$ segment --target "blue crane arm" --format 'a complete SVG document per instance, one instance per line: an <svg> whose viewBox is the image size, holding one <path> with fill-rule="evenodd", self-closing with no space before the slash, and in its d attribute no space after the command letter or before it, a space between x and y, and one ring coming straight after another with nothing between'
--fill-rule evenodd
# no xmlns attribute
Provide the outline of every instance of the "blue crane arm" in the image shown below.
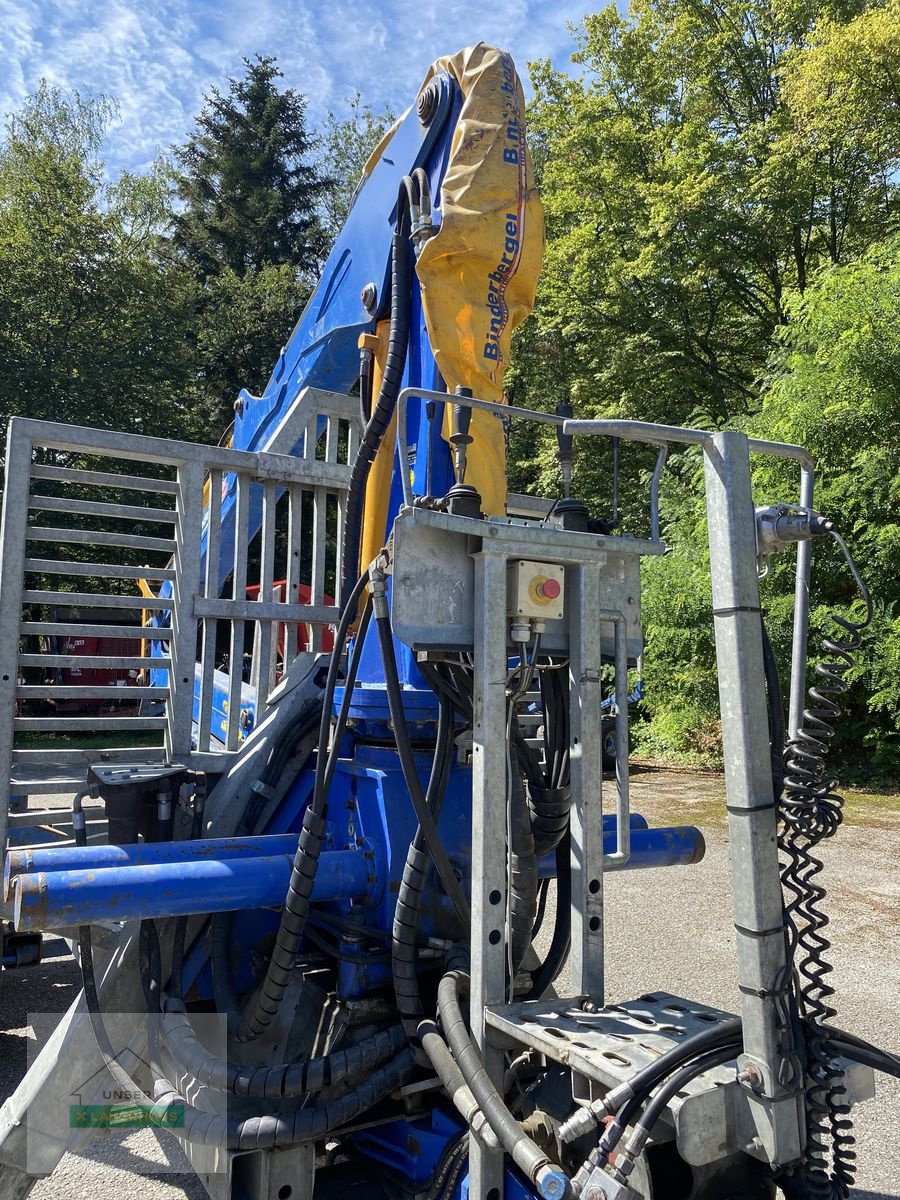
<svg viewBox="0 0 900 1200"><path fill-rule="evenodd" d="M346 393L357 379L359 368L358 338L375 327L373 311L362 302L363 289L374 285L377 311L388 292L391 245L397 218L397 200L402 179L418 167L423 167L432 179L434 195L438 197L461 101L458 85L443 71L431 82L434 102L427 125L413 106L399 123L384 151L360 184L346 222L329 255L318 284L277 361L263 394L259 398L242 389L237 402L233 446L244 451L269 450L274 433L282 426L303 389L310 386ZM236 484L233 476L224 479L221 500L221 547L219 588L227 581L233 556ZM256 535L261 521L261 503L251 499L249 537ZM297 445L279 448L281 452L296 453L302 451L302 435Z"/></svg>

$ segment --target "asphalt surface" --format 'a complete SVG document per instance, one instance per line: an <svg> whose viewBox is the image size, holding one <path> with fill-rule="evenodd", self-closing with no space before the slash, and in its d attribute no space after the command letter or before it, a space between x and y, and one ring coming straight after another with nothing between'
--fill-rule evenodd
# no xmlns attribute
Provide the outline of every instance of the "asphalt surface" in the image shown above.
<svg viewBox="0 0 900 1200"><path fill-rule="evenodd" d="M605 879L607 1001L626 1000L650 991L663 990L734 1011L737 1007L730 905L729 850L722 809L723 783L717 776L638 771L632 776L633 806L653 824L699 824L707 839L705 861L690 867L609 875ZM896 1051L900 1044L900 800L896 806L857 811L824 852L836 1001L839 1026ZM39 1181L29 1195L35 1200L130 1200L205 1200L206 1192L189 1170L175 1137L142 1130L124 1138L99 1138L79 1157L66 1155L51 1178ZM28 1049L35 1047L35 1013L62 1013L79 991L79 974L72 959L68 957L3 977L3 1029L0 1033L0 1100L11 1094L26 1070ZM878 1076L878 1097L855 1110L858 1168L854 1200L896 1200L900 1195L900 1082ZM559 982L561 993L568 984L564 975Z"/></svg>

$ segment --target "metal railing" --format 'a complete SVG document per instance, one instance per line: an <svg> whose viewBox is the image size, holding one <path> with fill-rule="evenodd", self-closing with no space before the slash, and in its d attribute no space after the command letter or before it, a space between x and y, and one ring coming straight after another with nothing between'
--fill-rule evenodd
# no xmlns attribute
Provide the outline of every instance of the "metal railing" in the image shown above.
<svg viewBox="0 0 900 1200"><path fill-rule="evenodd" d="M9 424L0 547L0 789L0 848L6 845L8 827L42 825L44 841L69 837L70 822L61 810L9 812L9 800L81 789L89 762L173 762L201 770L224 771L279 677L301 656L311 657L329 645L327 629L335 620L339 574L337 558L351 466L359 438L358 402L351 398L308 388L300 397L279 445L293 453L250 452L17 418Z"/></svg>

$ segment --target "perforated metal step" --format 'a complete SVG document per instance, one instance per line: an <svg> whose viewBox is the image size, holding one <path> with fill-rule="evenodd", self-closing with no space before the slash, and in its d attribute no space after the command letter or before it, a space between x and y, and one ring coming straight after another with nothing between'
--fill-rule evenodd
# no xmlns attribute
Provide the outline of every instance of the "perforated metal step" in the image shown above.
<svg viewBox="0 0 900 1200"><path fill-rule="evenodd" d="M595 1086L583 1088L585 1100L630 1079L672 1047L705 1030L734 1018L734 1014L663 992L655 992L593 1012L584 1010L582 998L527 1002L485 1009L486 1025L516 1043L522 1043L563 1064ZM737 1083L735 1061L704 1071L676 1094L669 1110L681 1156L691 1165L702 1165L742 1149L753 1153L752 1144L756 1131L750 1105L750 1094ZM874 1096L872 1071L857 1064L842 1061L851 1104Z"/></svg>

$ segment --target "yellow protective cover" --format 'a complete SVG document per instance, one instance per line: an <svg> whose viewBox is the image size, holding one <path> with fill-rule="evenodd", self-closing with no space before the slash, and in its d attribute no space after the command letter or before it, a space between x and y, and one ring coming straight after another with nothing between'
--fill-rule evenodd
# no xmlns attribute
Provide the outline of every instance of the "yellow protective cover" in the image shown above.
<svg viewBox="0 0 900 1200"><path fill-rule="evenodd" d="M457 81L464 98L441 191L441 227L425 245L416 263L427 327L435 358L449 391L460 385L471 388L476 397L502 402L504 373L509 360L511 333L533 308L544 243L543 213L525 140L524 96L511 56L495 47L480 43L434 62L422 86L442 70ZM474 412L470 432L474 440L469 452L466 481L479 490L487 513L502 514L506 497L505 453L500 422L487 414ZM449 408L443 434L448 435Z"/></svg>

